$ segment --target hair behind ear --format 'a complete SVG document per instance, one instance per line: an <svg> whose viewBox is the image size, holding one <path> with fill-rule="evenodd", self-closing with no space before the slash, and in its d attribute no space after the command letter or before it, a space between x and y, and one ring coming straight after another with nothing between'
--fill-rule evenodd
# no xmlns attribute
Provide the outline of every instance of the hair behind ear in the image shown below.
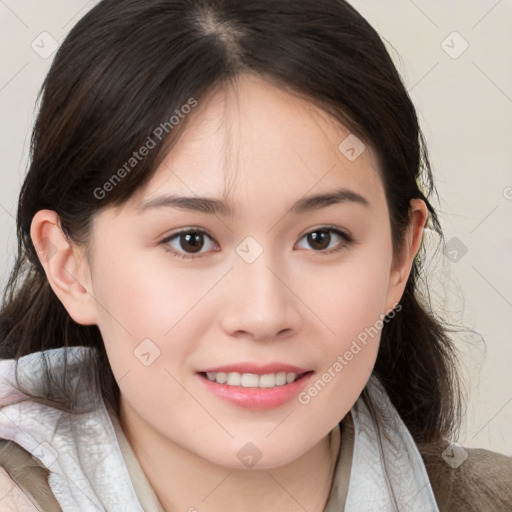
<svg viewBox="0 0 512 512"><path fill-rule="evenodd" d="M16 359L29 354L63 347L78 346L92 347L96 349L91 351L90 358L81 368L72 370L80 372L80 379L86 379L93 384L99 386L100 395L111 410L117 410L119 388L110 367L100 331L96 325L83 326L74 322L52 289L42 268L26 267L26 260L19 260L14 267L5 290L3 299L4 303L0 315L0 359ZM28 390L18 379L16 363L16 380L19 390L36 401L74 413L79 411L77 407L79 400L77 394L71 389L67 380L67 361L64 362L64 372L59 376L50 372L45 358L41 355L45 367L44 376L36 390ZM97 403L82 404L81 412L97 408Z"/></svg>
<svg viewBox="0 0 512 512"><path fill-rule="evenodd" d="M375 373L385 388L392 402L417 443L426 443L448 437L459 428L461 419L462 397L456 370L455 347L448 333L450 329L428 311L425 305L420 304L415 292L417 268L415 262L400 303L402 307L390 322L386 322L382 330L379 352L374 369Z"/></svg>

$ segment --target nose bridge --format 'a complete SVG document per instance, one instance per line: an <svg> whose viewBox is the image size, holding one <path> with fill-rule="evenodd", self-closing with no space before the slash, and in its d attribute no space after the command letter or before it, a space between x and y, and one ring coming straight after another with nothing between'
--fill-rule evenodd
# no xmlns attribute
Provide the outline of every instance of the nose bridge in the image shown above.
<svg viewBox="0 0 512 512"><path fill-rule="evenodd" d="M280 332L297 329L300 318L294 294L285 284L287 280L277 259L272 257L273 251L264 249L262 245L253 237L249 236L237 246L234 267L231 273L229 296L229 304L223 322L224 329L232 334L238 331L242 331L256 338L275 338Z"/></svg>

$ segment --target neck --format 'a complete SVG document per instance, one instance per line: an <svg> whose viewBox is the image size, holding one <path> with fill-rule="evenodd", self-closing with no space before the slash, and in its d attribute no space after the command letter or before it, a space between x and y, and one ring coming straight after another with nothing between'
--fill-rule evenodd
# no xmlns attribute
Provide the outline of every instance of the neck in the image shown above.
<svg viewBox="0 0 512 512"><path fill-rule="evenodd" d="M182 511L199 512L206 510L210 512L224 512L228 510L243 510L247 512L281 512L285 510L289 512L322 512L328 499L340 448L340 432L338 427L296 460L279 468L242 470L219 466L186 450L151 430L147 424L136 415L127 414L123 406L119 419L124 432L148 480L166 512Z"/></svg>

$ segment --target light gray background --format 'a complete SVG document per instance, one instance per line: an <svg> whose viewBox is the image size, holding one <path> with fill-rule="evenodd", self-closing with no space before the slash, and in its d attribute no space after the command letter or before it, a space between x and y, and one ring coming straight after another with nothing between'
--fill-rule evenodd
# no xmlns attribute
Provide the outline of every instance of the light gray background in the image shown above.
<svg viewBox="0 0 512 512"><path fill-rule="evenodd" d="M469 394L466 428L458 442L470 447L483 447L512 455L510 428L512 424L512 231L510 226L512 218L512 0L447 1L443 0L351 0L353 4L384 38L417 108L427 140L441 202L432 201L439 210L449 250L447 255L437 253L431 285L433 302L453 320L475 330L485 338L486 350L477 335L463 332L455 336L462 352L462 372ZM50 48L49 35L60 42L80 17L97 2L81 0L0 0L0 40L1 56L0 77L0 152L1 158L0 229L4 239L0 250L1 282L4 286L15 256L15 217L17 197L26 168L30 132L34 118L36 95L53 57L43 58L31 47L39 44L39 53Z"/></svg>

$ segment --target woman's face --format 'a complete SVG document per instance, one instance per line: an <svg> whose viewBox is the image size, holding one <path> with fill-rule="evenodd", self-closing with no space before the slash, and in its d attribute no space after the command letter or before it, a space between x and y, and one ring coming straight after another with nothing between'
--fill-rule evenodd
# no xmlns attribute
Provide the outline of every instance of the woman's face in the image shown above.
<svg viewBox="0 0 512 512"><path fill-rule="evenodd" d="M375 155L319 109L257 78L246 75L240 78L237 96L231 88L214 94L192 111L188 128L148 185L121 208L105 209L94 221L90 267L90 286L96 318L122 398L122 413L127 420L143 426L165 441L222 466L244 468L257 461L260 468L278 467L299 457L325 437L348 412L368 381L376 358L383 318L400 300L406 278L393 267L389 215ZM313 200L313 196L336 193L337 199ZM292 385L282 380L306 373ZM191 198L176 205L169 196Z"/></svg>

